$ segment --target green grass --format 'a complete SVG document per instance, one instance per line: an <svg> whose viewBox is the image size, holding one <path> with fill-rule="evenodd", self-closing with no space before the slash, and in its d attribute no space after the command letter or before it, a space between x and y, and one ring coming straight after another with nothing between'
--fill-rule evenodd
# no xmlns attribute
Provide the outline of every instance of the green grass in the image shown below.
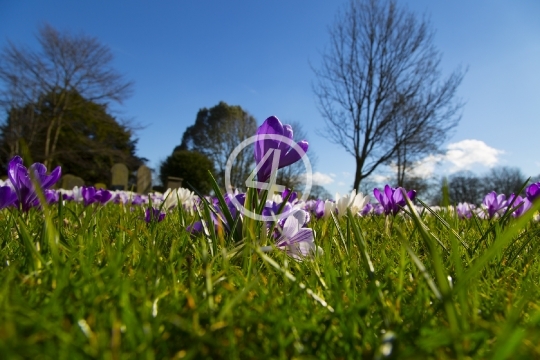
<svg viewBox="0 0 540 360"><path fill-rule="evenodd" d="M176 208L161 223L147 225L143 220L143 209L112 204L85 208L80 204L70 203L24 214L6 209L0 212L0 358L13 359L143 358L147 359L288 358L306 359L417 358L540 358L540 261L540 225L530 220L533 210L520 220L460 220L448 213L438 213L439 219L428 211L388 220L382 217L312 220L309 225L316 231L316 242L325 252L313 260L298 262L279 251L263 254L257 245L268 245L263 226L247 219L231 236L218 231L210 241L203 236L191 237L184 228L199 218ZM234 243L240 236L244 246Z"/></svg>

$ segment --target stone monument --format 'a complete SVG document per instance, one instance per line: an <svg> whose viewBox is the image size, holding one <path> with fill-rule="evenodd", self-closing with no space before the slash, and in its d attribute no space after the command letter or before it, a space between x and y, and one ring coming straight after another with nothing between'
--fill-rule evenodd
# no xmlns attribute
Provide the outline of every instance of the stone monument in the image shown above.
<svg viewBox="0 0 540 360"><path fill-rule="evenodd" d="M167 179L167 188L173 189L177 189L182 187L182 184L183 178L177 177L173 177L169 176Z"/></svg>
<svg viewBox="0 0 540 360"><path fill-rule="evenodd" d="M64 189L68 190L72 190L75 186L80 187L85 185L85 183L83 179L74 175L70 174L66 174L62 176L61 187Z"/></svg>
<svg viewBox="0 0 540 360"><path fill-rule="evenodd" d="M137 193L142 194L147 194L151 191L152 187L152 176L150 168L144 165L142 165L138 168L137 173Z"/></svg>
<svg viewBox="0 0 540 360"><path fill-rule="evenodd" d="M121 163L117 163L112 166L111 171L111 190L127 190L128 184L128 179L129 171L126 165Z"/></svg>

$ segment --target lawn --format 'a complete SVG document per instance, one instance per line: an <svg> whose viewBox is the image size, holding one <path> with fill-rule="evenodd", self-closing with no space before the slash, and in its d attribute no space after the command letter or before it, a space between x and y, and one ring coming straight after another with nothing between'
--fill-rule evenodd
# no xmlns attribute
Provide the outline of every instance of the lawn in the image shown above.
<svg viewBox="0 0 540 360"><path fill-rule="evenodd" d="M160 207L166 215L160 222L157 216L144 217L148 204L84 202L59 200L56 204L33 207L26 212L11 206L0 211L0 355L7 359L68 359L91 358L116 359L139 358L153 359L282 358L310 359L405 358L540 358L540 267L539 256L540 225L534 219L540 206L538 201L520 217L512 218L510 209L491 219L459 217L452 207L430 210L419 203L414 206L409 202L395 215L359 215L349 209L346 213L331 213L319 219L313 212L304 229L312 229L315 250L304 256L292 253L271 235L284 231L283 226L239 217L219 206L203 201L198 207L177 205L170 210ZM258 193L250 190L245 201L257 210ZM201 219L208 225L199 233L193 230Z"/></svg>

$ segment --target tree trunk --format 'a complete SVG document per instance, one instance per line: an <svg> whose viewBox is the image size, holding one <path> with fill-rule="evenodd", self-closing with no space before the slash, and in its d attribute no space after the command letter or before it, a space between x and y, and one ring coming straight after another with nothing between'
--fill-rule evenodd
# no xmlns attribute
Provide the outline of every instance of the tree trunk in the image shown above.
<svg viewBox="0 0 540 360"><path fill-rule="evenodd" d="M353 187L353 189L355 189L358 191L360 184L364 177L363 176L362 169L363 171L363 163L362 159L358 156L356 158L356 166L355 177Z"/></svg>

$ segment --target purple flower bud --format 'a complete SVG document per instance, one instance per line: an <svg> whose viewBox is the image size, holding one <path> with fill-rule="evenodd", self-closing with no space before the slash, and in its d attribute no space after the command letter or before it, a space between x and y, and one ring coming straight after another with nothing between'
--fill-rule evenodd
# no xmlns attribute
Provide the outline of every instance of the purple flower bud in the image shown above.
<svg viewBox="0 0 540 360"><path fill-rule="evenodd" d="M83 197L83 202L85 206L88 206L97 201L95 197L96 193L96 191L95 187L91 186L83 186L81 189L82 199Z"/></svg>
<svg viewBox="0 0 540 360"><path fill-rule="evenodd" d="M193 235L197 235L203 232L203 226L201 221L198 221L194 223L191 225L187 226L186 230Z"/></svg>
<svg viewBox="0 0 540 360"><path fill-rule="evenodd" d="M54 204L58 202L60 197L58 192L56 190L50 189L48 189L44 191L44 193L45 199L48 204Z"/></svg>
<svg viewBox="0 0 540 360"><path fill-rule="evenodd" d="M526 195L527 199L531 202L535 200L536 198L540 197L540 182L536 182L538 183L534 183L528 186L526 190Z"/></svg>
<svg viewBox="0 0 540 360"><path fill-rule="evenodd" d="M374 207L371 203L367 203L361 211L360 214L361 216L365 216L369 214L374 208Z"/></svg>
<svg viewBox="0 0 540 360"><path fill-rule="evenodd" d="M324 201L319 199L316 204L315 213L316 218L319 219L323 217L324 215L325 206Z"/></svg>
<svg viewBox="0 0 540 360"><path fill-rule="evenodd" d="M294 203L298 196L297 192L294 192L290 189L286 188L282 193L282 199L286 199L290 192L291 194L291 195L288 200L289 203Z"/></svg>
<svg viewBox="0 0 540 360"><path fill-rule="evenodd" d="M269 151L280 150L278 169L288 166L298 161L304 155L308 148L308 144L304 139L296 144L304 151L300 153L293 148L290 143L293 142L293 128L289 125L283 125L277 117L271 116L265 120L263 124L258 129L256 134L257 140L255 143L255 158L257 166L261 165L257 174L257 178L259 182L265 182L270 178L272 171L272 157L266 158L264 163L260 164ZM274 139L266 135L271 135L278 136L290 139L290 141L282 141L278 139Z"/></svg>
<svg viewBox="0 0 540 360"><path fill-rule="evenodd" d="M158 209L152 207L148 207L145 212L145 219L146 223L156 222L160 222L164 219L166 214Z"/></svg>

